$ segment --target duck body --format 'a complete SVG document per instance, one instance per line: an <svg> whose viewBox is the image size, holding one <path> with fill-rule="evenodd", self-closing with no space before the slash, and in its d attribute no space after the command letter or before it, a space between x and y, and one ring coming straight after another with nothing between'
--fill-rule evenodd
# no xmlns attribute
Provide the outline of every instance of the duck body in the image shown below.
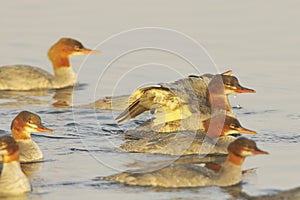
<svg viewBox="0 0 300 200"><path fill-rule="evenodd" d="M157 124L172 121L179 119L183 119L188 117L195 112L199 112L199 105L203 105L202 112L206 114L209 113L209 108L207 104L205 93L206 93L206 84L201 78L197 78L189 77L174 82L168 83L163 83L142 88L138 89L130 96L129 100L129 105L116 119L117 122L122 123L127 121L147 111L154 111L155 115L154 123Z"/></svg>
<svg viewBox="0 0 300 200"><path fill-rule="evenodd" d="M43 154L38 145L31 139L26 139L28 140L16 140L17 144L19 145L20 153L20 162L24 163L29 162L39 161L43 159Z"/></svg>
<svg viewBox="0 0 300 200"><path fill-rule="evenodd" d="M135 128L136 132L141 130L143 131L147 131L151 130L156 132L159 133L167 133L186 130L189 131L189 130L194 131L199 131L206 132L205 122L210 121L211 118L218 115L220 116L220 123L223 123L222 119L223 120L227 117L233 118L234 119L236 118L234 114L230 112L227 112L223 110L216 110L213 114L212 116L210 112L200 112L192 113L189 117L181 119L174 120L172 121L168 121L164 123L154 123L155 119L150 119L146 121L137 127ZM204 111L203 109L200 110Z"/></svg>
<svg viewBox="0 0 300 200"><path fill-rule="evenodd" d="M164 143L169 143L172 137L164 136L162 135L170 133L170 135L178 133L180 134L185 133L189 134L192 137L197 133L203 134L207 136L212 139L214 139L220 136L224 136L232 134L237 134L241 133L248 134L257 134L254 131L244 128L232 113L229 113L221 110L217 112L209 118L203 121L197 114L194 114L190 117L186 119L182 120L178 120L170 122L157 126L153 126L151 120L146 121L140 126L135 129L131 130L126 130L124 138L130 140L135 140L144 139L144 143L148 138L151 142L151 146L153 144L152 139L161 141L165 140ZM196 142L202 142L203 137L199 140ZM190 143L188 139L186 143Z"/></svg>
<svg viewBox="0 0 300 200"><path fill-rule="evenodd" d="M178 131L189 130L200 131L204 131L204 128L201 122L201 121L206 119L210 116L197 114L192 114L191 116L185 119L179 119L172 121L171 121L164 123L159 124L155 124L152 119L146 121L137 127L136 126L135 132L141 131L145 131L149 132L149 130L154 131L158 133L169 133Z"/></svg>
<svg viewBox="0 0 300 200"><path fill-rule="evenodd" d="M126 172L113 176L105 178L105 180L111 180L130 185L139 186L166 187L165 188L193 187L213 186L217 186L224 187L234 185L240 183L242 179L241 167L229 163L224 165L223 165L220 171L216 173L208 168L193 164L172 164L166 167L153 171L144 173L134 172Z"/></svg>
<svg viewBox="0 0 300 200"><path fill-rule="evenodd" d="M55 76L40 68L24 65L16 65L12 66L6 66L0 67L0 90L28 90L51 89L56 89L63 88L75 85L77 81L76 75L71 68L65 68L59 69L56 76ZM12 77L14 78L7 78Z"/></svg>
<svg viewBox="0 0 300 200"><path fill-rule="evenodd" d="M227 154L227 148L230 143L236 139L235 137L231 136L223 136L218 138L214 141L209 138L207 138L205 133L194 131L180 131L176 132L163 134L155 134L149 137L137 140L129 141L123 144L120 148L124 151L131 152L160 154L175 155L180 155L203 154Z"/></svg>

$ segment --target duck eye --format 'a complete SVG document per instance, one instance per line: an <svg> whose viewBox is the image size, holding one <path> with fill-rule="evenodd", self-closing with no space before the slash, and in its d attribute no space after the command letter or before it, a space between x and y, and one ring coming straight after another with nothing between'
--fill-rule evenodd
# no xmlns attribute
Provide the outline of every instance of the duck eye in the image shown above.
<svg viewBox="0 0 300 200"><path fill-rule="evenodd" d="M33 120L29 120L28 123L33 124Z"/></svg>
<svg viewBox="0 0 300 200"><path fill-rule="evenodd" d="M79 51L80 50L80 46L76 45L74 46L74 50Z"/></svg>
<svg viewBox="0 0 300 200"><path fill-rule="evenodd" d="M0 147L0 150L6 149L4 148L7 148L7 144L4 142L3 141L0 145L1 149Z"/></svg>
<svg viewBox="0 0 300 200"><path fill-rule="evenodd" d="M226 82L225 84L224 82L225 87L231 87L230 83Z"/></svg>
<svg viewBox="0 0 300 200"><path fill-rule="evenodd" d="M244 151L250 151L252 149L248 147L250 146L246 146L245 148L244 146Z"/></svg>

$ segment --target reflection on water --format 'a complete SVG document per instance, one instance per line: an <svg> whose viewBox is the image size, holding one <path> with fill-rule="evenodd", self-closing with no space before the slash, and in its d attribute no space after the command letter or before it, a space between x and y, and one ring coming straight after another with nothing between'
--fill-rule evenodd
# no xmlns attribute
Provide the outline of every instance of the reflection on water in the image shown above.
<svg viewBox="0 0 300 200"><path fill-rule="evenodd" d="M51 90L44 90L22 91L0 91L0 107L26 107L32 105L52 105L53 107L60 108L67 108L73 105L73 96L74 91L82 90L86 84L79 84L74 87L70 87L61 89Z"/></svg>
<svg viewBox="0 0 300 200"><path fill-rule="evenodd" d="M259 196L254 196L250 194L248 194L244 192L240 193L240 195L239 197L246 200L296 200L300 199L300 187L296 187L298 188L293 188L289 190L283 191L274 190L276 191L269 191L274 194L261 195Z"/></svg>
<svg viewBox="0 0 300 200"><path fill-rule="evenodd" d="M72 87L68 87L70 88L67 88L55 90L55 92L52 99L56 101L55 102L51 104L55 107L60 108L66 108L72 105L72 95L74 91L74 88Z"/></svg>
<svg viewBox="0 0 300 200"><path fill-rule="evenodd" d="M43 162L36 162L32 163L21 163L21 167L23 171L29 179L30 178L35 178L36 176L36 172L42 169L43 165Z"/></svg>
<svg viewBox="0 0 300 200"><path fill-rule="evenodd" d="M0 106L3 107L20 107L28 105L32 105L47 104L50 102L45 99L42 98L49 96L49 92L45 90L38 91L0 91L0 97L1 101Z"/></svg>
<svg viewBox="0 0 300 200"><path fill-rule="evenodd" d="M2 196L0 195L1 200L24 200L29 199L29 198L28 194L21 194L23 195L11 196Z"/></svg>

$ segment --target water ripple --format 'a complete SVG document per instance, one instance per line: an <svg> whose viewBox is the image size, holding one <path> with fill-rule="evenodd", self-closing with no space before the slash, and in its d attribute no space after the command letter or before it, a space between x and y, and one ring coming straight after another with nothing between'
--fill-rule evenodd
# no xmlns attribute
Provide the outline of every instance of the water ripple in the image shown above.
<svg viewBox="0 0 300 200"><path fill-rule="evenodd" d="M273 132L263 132L262 134L258 135L253 135L251 138L257 141L272 143L300 143L300 135L297 133L290 133L280 134Z"/></svg>

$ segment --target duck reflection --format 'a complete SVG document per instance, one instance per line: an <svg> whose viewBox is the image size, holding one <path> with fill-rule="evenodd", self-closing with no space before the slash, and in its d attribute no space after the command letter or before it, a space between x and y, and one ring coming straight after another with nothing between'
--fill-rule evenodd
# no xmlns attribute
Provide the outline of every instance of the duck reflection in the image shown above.
<svg viewBox="0 0 300 200"><path fill-rule="evenodd" d="M52 102L52 106L60 108L66 108L70 107L71 104L72 106L72 95L74 91L74 88L72 87L68 87L70 88L57 89L54 94L52 99L56 101L53 104Z"/></svg>
<svg viewBox="0 0 300 200"><path fill-rule="evenodd" d="M77 89L73 87L69 87L67 88L52 90L45 90L23 91L0 91L0 107L21 107L29 105L52 105L53 107L66 108L70 107L72 104L72 98L73 92Z"/></svg>
<svg viewBox="0 0 300 200"><path fill-rule="evenodd" d="M24 173L25 173L28 178L32 178L36 177L36 175L37 171L41 170L43 166L43 162L42 161L40 162L25 163L21 163L21 167Z"/></svg>

